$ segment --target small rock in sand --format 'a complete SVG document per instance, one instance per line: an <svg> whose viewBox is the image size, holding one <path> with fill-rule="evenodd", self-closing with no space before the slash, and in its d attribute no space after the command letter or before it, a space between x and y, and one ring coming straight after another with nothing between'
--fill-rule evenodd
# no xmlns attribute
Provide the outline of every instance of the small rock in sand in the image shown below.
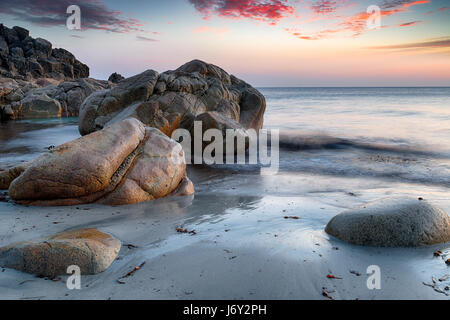
<svg viewBox="0 0 450 320"><path fill-rule="evenodd" d="M121 246L120 241L109 235L94 229L80 229L60 233L45 240L21 242L0 248L0 266L17 270L40 276L50 277L54 277L58 275L67 275L67 267L74 265L79 266L82 275L97 274L107 269L117 256Z"/></svg>
<svg viewBox="0 0 450 320"><path fill-rule="evenodd" d="M328 224L325 229L327 233L343 241L358 245L385 247L413 247L441 243L450 241L450 217L442 210L424 200L418 200L417 198L399 197L380 199L379 200L366 204L362 207L344 212L334 217Z"/></svg>

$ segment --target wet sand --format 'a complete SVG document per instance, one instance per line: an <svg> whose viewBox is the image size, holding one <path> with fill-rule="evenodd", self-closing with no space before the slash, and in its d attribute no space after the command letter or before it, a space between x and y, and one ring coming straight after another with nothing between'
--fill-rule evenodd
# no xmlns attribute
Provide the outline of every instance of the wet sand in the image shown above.
<svg viewBox="0 0 450 320"><path fill-rule="evenodd" d="M446 295L436 292L422 282L431 283L431 277L439 278L450 273L450 269L440 257L433 257L433 251L449 248L450 244L419 248L371 248L348 245L327 235L323 230L330 218L344 210L381 197L404 194L421 196L450 212L450 204L447 187L395 183L383 180L324 176L301 173L280 173L275 176L260 176L257 169L244 172L228 168L189 167L189 175L196 185L196 196L163 199L129 206L117 207L86 205L74 207L41 208L20 206L12 203L0 203L0 247L13 242L37 238L70 229L85 227L96 227L120 239L123 245L118 258L105 272L92 276L82 276L82 290L68 290L66 286L67 275L53 280L43 279L9 269L0 270L0 299L325 299L323 292L335 299L449 299ZM366 283L368 276L365 271L369 265L378 265L381 269L381 290L368 290ZM128 278L117 280L144 262L143 267ZM179 233L175 230L180 226L196 234ZM328 279L329 274L343 279Z"/></svg>

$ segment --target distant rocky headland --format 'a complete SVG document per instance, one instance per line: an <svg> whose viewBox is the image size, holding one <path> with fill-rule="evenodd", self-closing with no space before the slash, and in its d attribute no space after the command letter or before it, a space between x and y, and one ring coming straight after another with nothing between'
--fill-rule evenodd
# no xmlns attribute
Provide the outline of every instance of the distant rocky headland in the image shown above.
<svg viewBox="0 0 450 320"><path fill-rule="evenodd" d="M89 78L89 67L76 59L74 55L65 49L53 48L51 43L43 38L31 38L28 30L17 26L9 28L0 23L0 113L2 121L14 119L42 118L68 116L77 116L79 107L85 98L96 91L109 88L111 83L107 81L102 81Z"/></svg>
<svg viewBox="0 0 450 320"><path fill-rule="evenodd" d="M34 39L29 35L29 31L23 28L16 26L11 29L0 23L0 75L7 78L29 81L33 79L48 78L59 80L65 80L83 78L89 78L89 67L76 59L73 54L64 49L54 49L49 41L41 38Z"/></svg>

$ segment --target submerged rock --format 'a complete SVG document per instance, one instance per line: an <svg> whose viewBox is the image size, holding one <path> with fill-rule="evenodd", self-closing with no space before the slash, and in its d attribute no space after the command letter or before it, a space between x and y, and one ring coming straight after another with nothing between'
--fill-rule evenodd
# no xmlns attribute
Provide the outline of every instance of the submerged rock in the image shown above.
<svg viewBox="0 0 450 320"><path fill-rule="evenodd" d="M186 177L186 167L184 155L181 145L154 128L147 128L139 121L135 119L126 119L99 131L59 146L46 153L27 164L11 169L0 174L0 180L3 186L13 179L9 186L9 195L11 199L18 203L30 205L53 206L82 204L92 202L114 205L130 204L164 197L172 193Z"/></svg>
<svg viewBox="0 0 450 320"><path fill-rule="evenodd" d="M215 125L210 124L210 127L225 128L261 129L266 105L264 96L258 91L243 81L229 74L217 66L200 61L194 60L173 71L168 71L161 74L152 70L148 70L138 75L121 81L113 88L106 91L95 93L86 99L80 109L79 130L82 135L86 135L102 128L112 123L131 117L137 118L145 124L159 129L168 135L175 129L180 127L191 131L195 119L202 121L203 117L211 121L218 121Z"/></svg>
<svg viewBox="0 0 450 320"><path fill-rule="evenodd" d="M0 173L0 190L7 190L14 179L16 179L19 175L23 173L30 163L24 163L22 164L14 167L7 170L1 170Z"/></svg>
<svg viewBox="0 0 450 320"><path fill-rule="evenodd" d="M343 212L331 219L326 227L325 231L329 234L339 239L356 245L390 247L412 247L436 244L450 241L450 219L447 213L426 201L415 198L395 197L393 198L387 198L368 203L359 208Z"/></svg>
<svg viewBox="0 0 450 320"><path fill-rule="evenodd" d="M120 241L109 235L94 229L80 229L78 230L63 232L44 240L15 243L5 247L0 248L0 266L17 270L41 276L53 277L59 275L66 275L68 267L74 265L80 267L82 275L96 274L105 271L117 257L121 247Z"/></svg>

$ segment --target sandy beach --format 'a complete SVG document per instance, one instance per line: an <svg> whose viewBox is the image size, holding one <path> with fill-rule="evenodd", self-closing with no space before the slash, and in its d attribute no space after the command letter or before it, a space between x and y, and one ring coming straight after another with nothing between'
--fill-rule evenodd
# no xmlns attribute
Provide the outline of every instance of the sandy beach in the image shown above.
<svg viewBox="0 0 450 320"><path fill-rule="evenodd" d="M421 194L418 186L372 181L363 182L349 178L326 178L304 174L294 176L281 173L275 176L260 176L251 172L244 174L228 169L190 168L189 173L197 188L196 195L175 199L166 199L120 207L89 205L49 208L26 207L8 203L0 203L0 247L12 242L27 240L65 230L86 227L96 227L117 237L123 244L119 256L109 269L99 275L82 276L82 290L67 290L65 276L53 280L43 279L9 269L2 270L0 280L0 299L327 299L322 295L325 290L333 299L449 299L444 294L438 293L422 282L431 283L431 277L439 278L449 273L448 268L440 257L433 257L433 251L447 249L445 244L420 248L373 248L353 246L332 238L324 232L325 225L333 216L344 210L381 197L404 194L427 195L427 200L449 211L450 207L445 188L420 186ZM382 285L380 290L368 290L366 270L369 265L380 265ZM118 280L144 261L145 265L132 276ZM179 227L194 230L195 235L176 232ZM333 275L343 279L329 279L326 275Z"/></svg>

